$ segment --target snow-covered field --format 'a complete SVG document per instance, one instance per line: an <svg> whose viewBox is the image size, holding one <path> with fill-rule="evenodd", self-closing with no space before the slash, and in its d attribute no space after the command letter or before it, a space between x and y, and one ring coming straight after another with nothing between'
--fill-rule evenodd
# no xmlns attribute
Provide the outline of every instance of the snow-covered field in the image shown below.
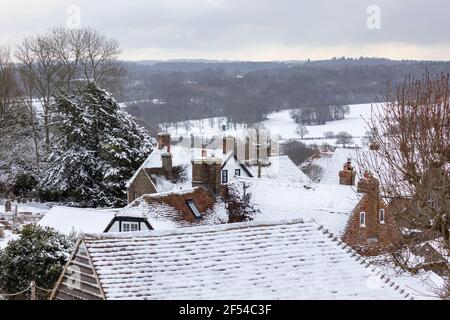
<svg viewBox="0 0 450 320"><path fill-rule="evenodd" d="M335 144L336 139L332 139L324 140L324 133L332 130L335 134L341 131L345 131L355 137L363 137L367 130L366 121L369 121L371 116L371 104L357 104L350 106L350 112L344 120L331 121L324 125L312 126L307 126L309 134L305 136L304 142L308 144L316 143L321 144L325 142ZM222 126L227 125L226 118L222 117L216 117L190 121L190 125L188 129L183 122L165 127L159 129L170 132L172 136L184 136L192 134L200 136L209 137L220 135L231 135L236 136L241 134L246 129L244 124L237 124L235 129L233 125L225 130L222 130ZM285 110L273 113L268 115L268 119L260 123L271 132L272 137L278 136L279 139L301 139L296 130L296 125L294 121L290 116L290 110ZM356 144L361 145L361 138L354 138Z"/></svg>

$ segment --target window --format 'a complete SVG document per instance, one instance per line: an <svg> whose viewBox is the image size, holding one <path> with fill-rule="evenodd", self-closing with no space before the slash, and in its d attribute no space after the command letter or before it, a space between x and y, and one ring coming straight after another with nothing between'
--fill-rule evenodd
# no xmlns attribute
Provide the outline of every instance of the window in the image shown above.
<svg viewBox="0 0 450 320"><path fill-rule="evenodd" d="M122 225L122 231L125 232L132 232L139 231L139 223L135 222L123 222Z"/></svg>
<svg viewBox="0 0 450 320"><path fill-rule="evenodd" d="M383 224L385 223L385 209L380 209L379 216L380 223Z"/></svg>
<svg viewBox="0 0 450 320"><path fill-rule="evenodd" d="M186 203L189 208L194 215L196 219L201 219L202 217L202 216L195 204L193 200L187 200Z"/></svg>
<svg viewBox="0 0 450 320"><path fill-rule="evenodd" d="M235 169L235 176L241 176L241 169Z"/></svg>
<svg viewBox="0 0 450 320"><path fill-rule="evenodd" d="M228 181L228 170L222 170L222 183L227 183Z"/></svg>
<svg viewBox="0 0 450 320"><path fill-rule="evenodd" d="M366 214L365 212L361 212L360 215L360 227L365 227L366 225Z"/></svg>

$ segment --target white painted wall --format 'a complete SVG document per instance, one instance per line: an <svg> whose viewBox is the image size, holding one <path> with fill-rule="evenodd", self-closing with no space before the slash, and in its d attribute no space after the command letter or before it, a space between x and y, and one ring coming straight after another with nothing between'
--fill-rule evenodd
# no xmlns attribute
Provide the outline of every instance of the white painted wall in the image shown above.
<svg viewBox="0 0 450 320"><path fill-rule="evenodd" d="M225 166L222 170L228 170L228 181L229 181L235 177L235 171L236 169L240 169L241 173L241 177L249 177L249 176L245 170L240 166L237 160L233 157L231 157L228 161Z"/></svg>

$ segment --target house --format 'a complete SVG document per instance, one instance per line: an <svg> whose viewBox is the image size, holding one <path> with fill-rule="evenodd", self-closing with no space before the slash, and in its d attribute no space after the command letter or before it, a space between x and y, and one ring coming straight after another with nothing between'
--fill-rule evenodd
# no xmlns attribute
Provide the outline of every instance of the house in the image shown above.
<svg viewBox="0 0 450 320"><path fill-rule="evenodd" d="M138 299L143 300L176 299L217 299L224 300L249 299L413 299L412 294L388 278L342 242L316 223L294 220L275 223L252 222L184 228L167 231L151 231L132 234L126 233L84 235L75 248L53 290L51 300L95 299L99 300Z"/></svg>
<svg viewBox="0 0 450 320"><path fill-rule="evenodd" d="M222 152L218 150L208 149L203 145L199 148L195 147L195 138L191 136L191 142L173 144L169 133L158 133L157 146L126 184L128 203L132 202L143 195L177 190L188 189L196 185L195 180L191 173L200 172L192 169L193 165L200 160L214 159L221 162L220 175L220 183L224 184L230 182L236 177L263 177L273 179L286 179L310 184L310 179L286 156L270 156L269 147L263 148L258 145L254 148L250 147L251 140L247 139L245 144L232 137L223 137Z"/></svg>
<svg viewBox="0 0 450 320"><path fill-rule="evenodd" d="M245 212L239 212L239 205L240 199L236 198L229 192L225 195L216 195L208 191L203 186L193 188L179 191L168 192L156 194L145 195L138 199L115 215L103 232L129 232L155 230L170 230L178 228L189 227L203 225L210 225L227 223L231 221L245 221L246 217Z"/></svg>
<svg viewBox="0 0 450 320"><path fill-rule="evenodd" d="M194 188L147 195L142 196L123 209L100 210L79 208L59 207L52 208L38 224L42 226L52 227L58 231L67 235L73 232L83 233L136 232L154 230L170 230L178 228L193 226L220 224L247 220L249 212L242 204L242 200L237 197L230 188L224 187L222 194L216 196L201 185Z"/></svg>
<svg viewBox="0 0 450 320"><path fill-rule="evenodd" d="M388 207L388 203L380 196L379 184L378 180L370 174L366 172L363 179L359 180L357 190L358 192L363 194L361 199L353 211L348 223L342 240L364 255L376 255L394 249L400 240L400 230L395 219Z"/></svg>
<svg viewBox="0 0 450 320"><path fill-rule="evenodd" d="M391 214L386 200L382 198L376 185L376 179L372 177L365 177L360 179L355 175L356 169L352 163L351 159L355 159L355 151L347 149L336 149L335 153L332 158L327 160L327 164L324 175L320 183L308 185L286 180L258 179L239 178L236 183L242 197L249 197L249 204L260 213L254 216L254 221L267 220L292 219L296 218L311 219L322 225L349 245L363 255L376 255L394 247L399 238L400 232L397 226L395 218ZM348 176L342 175L343 171L348 172Z"/></svg>

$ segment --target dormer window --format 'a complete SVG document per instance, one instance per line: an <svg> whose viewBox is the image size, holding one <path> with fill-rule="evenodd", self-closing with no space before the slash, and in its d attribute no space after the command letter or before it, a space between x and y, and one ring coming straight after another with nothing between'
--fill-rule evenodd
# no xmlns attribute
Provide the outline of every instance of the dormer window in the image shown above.
<svg viewBox="0 0 450 320"><path fill-rule="evenodd" d="M139 231L139 223L135 222L123 222L122 225L122 231L125 232L134 232Z"/></svg>
<svg viewBox="0 0 450 320"><path fill-rule="evenodd" d="M193 214L196 219L201 219L202 217L201 213L200 212L195 204L193 200L187 200L186 203L189 208Z"/></svg>
<svg viewBox="0 0 450 320"><path fill-rule="evenodd" d="M384 224L385 222L385 209L380 209L379 214L379 218L380 224Z"/></svg>
<svg viewBox="0 0 450 320"><path fill-rule="evenodd" d="M360 227L366 227L366 213L364 212L360 212Z"/></svg>

